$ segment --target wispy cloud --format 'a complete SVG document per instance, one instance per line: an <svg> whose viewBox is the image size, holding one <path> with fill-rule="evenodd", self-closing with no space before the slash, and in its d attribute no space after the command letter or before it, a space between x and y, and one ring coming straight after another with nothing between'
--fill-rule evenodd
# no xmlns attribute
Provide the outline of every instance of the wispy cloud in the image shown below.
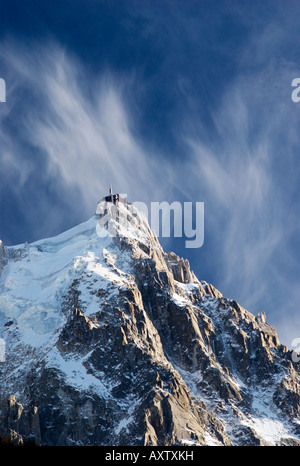
<svg viewBox="0 0 300 466"><path fill-rule="evenodd" d="M296 288L296 278L289 270L291 258L296 251L289 241L290 232L299 231L299 223L295 214L299 207L298 198L294 191L299 173L299 166L295 162L295 143L298 139L297 112L290 99L290 84L294 65L285 62L285 66L279 66L275 61L258 70L249 72L250 65L245 69L243 60L239 72L211 111L212 127L206 127L192 115L185 121L185 135L190 159L184 170L191 174L189 188L191 196L200 195L206 203L206 238L210 235L215 270L219 269L217 282L220 288L227 296L237 299L253 313L265 309L272 310L273 323L283 322L289 310L285 308L285 298L280 289L288 277L292 295L300 297ZM285 328L284 337L288 334Z"/></svg>
<svg viewBox="0 0 300 466"><path fill-rule="evenodd" d="M129 193L133 200L150 201L153 195L158 198L166 171L171 174L172 168L161 155L145 144L138 136L132 110L135 106L134 94L137 84L133 76L124 76L120 79L111 72L107 71L97 76L90 71L86 71L80 62L56 44L49 44L34 47L6 44L2 56L14 77L11 87L8 102L29 83L32 101L18 99L22 106L22 125L21 130L30 146L30 150L44 160L45 175L74 190L87 212L91 211L99 197L106 193L110 182L121 192ZM1 161L7 173L13 171L16 189L22 187L34 169L28 154L24 159L20 155L20 148L15 145L12 137L8 137L2 132L2 146ZM35 171L34 176L39 176Z"/></svg>

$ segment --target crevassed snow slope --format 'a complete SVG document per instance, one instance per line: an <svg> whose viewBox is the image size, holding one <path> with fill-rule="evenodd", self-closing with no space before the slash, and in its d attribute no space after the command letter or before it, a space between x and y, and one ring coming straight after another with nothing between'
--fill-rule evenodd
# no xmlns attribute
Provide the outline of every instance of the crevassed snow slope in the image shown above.
<svg viewBox="0 0 300 466"><path fill-rule="evenodd" d="M38 241L29 245L20 245L8 248L9 254L9 261L3 271L0 281L0 318L1 328L7 321L13 321L16 325L23 342L35 346L45 345L53 332L64 322L64 317L61 311L61 302L62 296L72 282L85 268L97 263L97 274L108 275L102 252L112 241L111 237L99 238L96 231L97 217L95 216L87 221L55 237Z"/></svg>

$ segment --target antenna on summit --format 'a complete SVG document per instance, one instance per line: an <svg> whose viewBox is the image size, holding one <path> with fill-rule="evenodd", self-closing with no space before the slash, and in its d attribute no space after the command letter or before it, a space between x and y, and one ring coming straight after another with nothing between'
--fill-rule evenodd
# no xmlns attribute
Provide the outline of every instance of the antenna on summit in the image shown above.
<svg viewBox="0 0 300 466"><path fill-rule="evenodd" d="M110 183L109 188L109 193L108 195L103 197L98 203L96 209L96 215L104 216L107 212L107 209L104 207L103 209L103 202L116 204L120 202L124 204L131 204L127 202L127 194L121 196L119 193L113 194L112 186Z"/></svg>

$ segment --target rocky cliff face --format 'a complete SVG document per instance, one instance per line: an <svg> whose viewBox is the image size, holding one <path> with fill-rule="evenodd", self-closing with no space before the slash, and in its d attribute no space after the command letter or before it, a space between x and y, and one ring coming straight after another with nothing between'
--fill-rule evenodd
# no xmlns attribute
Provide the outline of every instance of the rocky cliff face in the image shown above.
<svg viewBox="0 0 300 466"><path fill-rule="evenodd" d="M122 219L111 217L111 226L115 234L107 237L99 226L97 216L62 235L20 247L3 249L0 304L1 337L6 341L6 359L0 365L1 388L0 436L8 435L15 443L31 439L42 445L279 445L300 444L300 388L299 365L292 361L291 354L279 341L275 329L267 323L264 315L254 316L233 300L227 299L211 285L196 278L187 261L163 250L142 214L132 206L120 205Z"/></svg>

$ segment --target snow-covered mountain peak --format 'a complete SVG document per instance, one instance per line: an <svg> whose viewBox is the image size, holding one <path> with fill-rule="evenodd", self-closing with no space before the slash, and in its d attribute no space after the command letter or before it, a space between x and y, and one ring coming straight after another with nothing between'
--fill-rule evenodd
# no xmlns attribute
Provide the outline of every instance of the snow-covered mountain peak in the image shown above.
<svg viewBox="0 0 300 466"><path fill-rule="evenodd" d="M266 322L265 316L253 316L235 301L226 298L210 284L198 280L190 269L189 263L172 252L165 253L148 223L146 216L133 205L120 202L115 204L99 201L95 217L55 237L11 247L0 246L0 338L5 342L6 354L5 362L0 362L0 381L3 388L0 397L0 434L6 434L15 440L32 437L39 443L46 445L170 445L174 444L197 445L275 445L300 443L300 389L299 364L293 362L290 353L280 343L275 329Z"/></svg>
<svg viewBox="0 0 300 466"><path fill-rule="evenodd" d="M140 245L150 245L151 242L160 248L155 236L149 227L146 217L133 205L120 203L116 205L103 201L97 205L97 214L86 221L54 237L42 239L31 244L26 243L19 245L5 248L6 265L0 278L0 321L4 327L6 321L14 321L16 325L23 334L24 341L29 344L45 345L44 335L50 335L64 320L61 312L62 298L75 279L81 278L85 275L93 275L96 282L102 281L102 285L106 288L110 282L121 285L124 279L114 263L119 262L122 269L128 270L128 255L125 251L121 254L117 245L121 242L126 243L135 249Z"/></svg>

